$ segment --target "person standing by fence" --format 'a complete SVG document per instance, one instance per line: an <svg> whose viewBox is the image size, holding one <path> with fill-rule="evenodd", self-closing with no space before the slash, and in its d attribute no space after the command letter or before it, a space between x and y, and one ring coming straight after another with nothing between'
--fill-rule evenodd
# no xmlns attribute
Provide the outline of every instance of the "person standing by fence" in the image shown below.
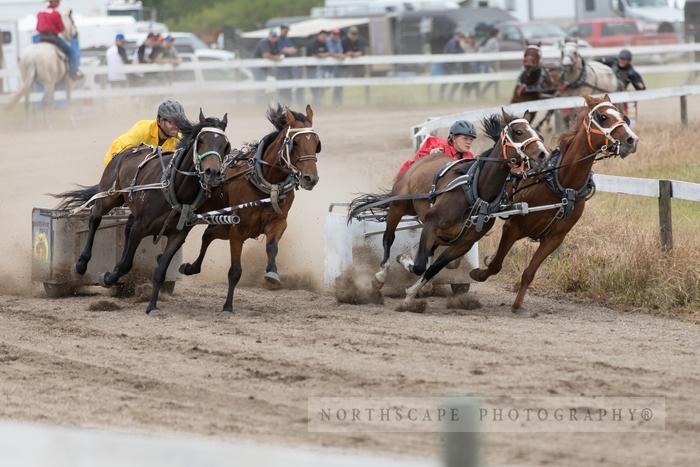
<svg viewBox="0 0 700 467"><path fill-rule="evenodd" d="M342 47L344 54L347 59L351 59L363 56L365 55L366 43L359 35L358 27L353 26L348 29L346 37L342 41ZM345 76L350 77L364 77L366 74L366 66L362 65L351 65L345 67Z"/></svg>
<svg viewBox="0 0 700 467"><path fill-rule="evenodd" d="M345 56L342 43L341 33L339 29L333 29L330 35L327 39L327 48L330 56L336 60L340 61L344 60ZM331 65L326 68L326 77L331 79L344 77L345 73L345 67L341 65ZM343 87L339 86L333 88L333 105L342 105Z"/></svg>
<svg viewBox="0 0 700 467"><path fill-rule="evenodd" d="M327 46L328 31L322 30L306 46L306 55L309 57L313 57L321 59L326 58L330 56ZM313 102L314 106L318 106L322 99L326 89L322 87L312 87L311 91L313 98ZM307 67L307 78L310 79L322 78L322 68L319 64L318 66L311 66Z"/></svg>
<svg viewBox="0 0 700 467"><path fill-rule="evenodd" d="M124 45L125 43L125 35L120 33L116 35L114 44L106 50L106 55L107 75L108 81L111 87L128 87L128 77L124 70L124 66L132 62L128 59Z"/></svg>
<svg viewBox="0 0 700 467"><path fill-rule="evenodd" d="M288 37L290 26L283 23L280 27L280 34L278 40L278 49L282 59L289 57L297 57L299 52L292 39ZM296 102L299 106L303 104L303 88L294 89L279 89L280 98L284 103L291 104L293 95L296 95ZM280 66L277 71L277 79L282 80L300 79L299 69L295 67L285 66Z"/></svg>
<svg viewBox="0 0 700 467"><path fill-rule="evenodd" d="M260 59L266 59L275 62L279 62L282 58L279 52L278 36L276 30L270 29L267 37L259 41L254 51L253 58ZM256 81L265 81L272 76L274 71L267 67L254 67L252 69ZM264 91L259 89L256 93L256 101L259 103L263 102L264 98Z"/></svg>
<svg viewBox="0 0 700 467"><path fill-rule="evenodd" d="M453 36L446 44L443 50L443 54L464 54L461 44L464 34L461 30L458 29L454 31ZM439 98L441 100L445 100L445 92L448 87L450 88L448 99L453 100L456 92L460 85L459 83L444 83L440 85ZM460 63L443 63L443 73L446 75L451 75L460 73L462 64Z"/></svg>
<svg viewBox="0 0 700 467"><path fill-rule="evenodd" d="M490 25L485 28L485 35L480 44L478 50L479 53L499 53L499 39L500 32L494 25ZM500 67L499 62L494 62L496 66L491 65L491 62L481 62L481 73L493 73L499 71ZM481 96L484 96L487 90L491 87L493 87L495 92L495 97L498 98L500 93L499 90L499 81L490 81L485 84L480 93Z"/></svg>

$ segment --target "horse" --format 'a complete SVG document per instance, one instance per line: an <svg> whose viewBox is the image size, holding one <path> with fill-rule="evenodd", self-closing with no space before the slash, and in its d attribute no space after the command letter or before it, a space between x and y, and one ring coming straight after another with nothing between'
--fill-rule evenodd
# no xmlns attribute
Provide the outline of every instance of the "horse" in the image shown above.
<svg viewBox="0 0 700 467"><path fill-rule="evenodd" d="M157 299L168 267L173 256L184 242L192 226L190 215L204 204L213 189L219 186L222 180L224 158L230 152L230 144L225 134L227 114L221 119L205 117L200 109L199 123L195 124L182 120L177 122L183 137L174 153L162 153L161 149L143 145L133 148L128 148L114 156L106 168L98 185L54 195L64 200L58 207L62 209L81 208L94 201L89 218L89 230L86 244L75 266L75 272L84 275L91 257L94 238L103 216L116 207L126 205L131 211L125 227L125 246L120 260L111 272L103 272L97 281L104 287L111 287L131 269L135 253L141 240L147 236L167 236L167 243L157 262L153 277L153 287L151 299L146 310L147 314L157 314Z"/></svg>
<svg viewBox="0 0 700 467"><path fill-rule="evenodd" d="M226 206L236 207L250 203L238 223L230 226L222 225L211 225L204 231L199 255L193 263L183 263L178 270L185 275L199 274L209 245L216 239L229 239L231 263L228 273L228 292L223 308L224 312L233 313L233 294L242 273L241 257L244 241L264 234L266 238L267 267L264 277L267 282L278 287L281 283L276 262L279 242L287 226L287 218L295 197L295 189L312 190L319 180L317 169L317 155L321 150L321 143L318 135L313 128L313 109L307 104L305 115L279 106L268 109L266 116L275 129L258 143L254 155L250 152L241 154L226 172L225 183L213 194L211 201L204 207L214 209Z"/></svg>
<svg viewBox="0 0 700 467"><path fill-rule="evenodd" d="M586 60L578 53L578 41L571 39L567 39L562 46L560 64L561 69L559 87L559 96L582 96L592 94L613 92L622 90L621 84L612 69L608 66L600 62L592 60Z"/></svg>
<svg viewBox="0 0 700 467"><path fill-rule="evenodd" d="M512 197L515 202L526 202L531 206L563 203L553 215L551 211L532 212L526 215L511 217L503 225L501 238L496 254L486 260L487 267L470 271L471 278L480 282L499 272L505 257L515 242L526 237L539 241L539 246L521 277L516 298L512 306L514 313L522 307L525 294L542 262L561 245L565 237L582 216L586 202L595 191L591 169L596 158L602 153L606 158L618 155L623 158L635 152L639 139L629 126L629 121L610 101L606 94L602 99L584 95L586 106L578 112L576 126L559 137L559 148L551 158L546 174L522 182Z"/></svg>
<svg viewBox="0 0 700 467"><path fill-rule="evenodd" d="M25 107L29 107L29 95L35 83L40 84L44 89L44 94L42 100L42 108L50 109L54 101L54 94L56 86L62 83L66 93L66 97L69 102L71 95L71 79L68 74L67 59L55 44L40 42L27 46L20 55L19 66L23 84L19 91L14 95L7 106L8 110L15 106L21 99L25 97ZM61 13L65 29L59 37L70 43L73 38L77 36L78 32L74 22L71 9L68 13Z"/></svg>
<svg viewBox="0 0 700 467"><path fill-rule="evenodd" d="M539 168L550 154L539 135L534 131L525 117L517 118L503 111L501 116L494 114L482 121L483 130L495 145L474 160L464 159L453 161L448 155L436 154L421 158L397 179L388 193L360 195L351 202L348 217L348 222L365 212L380 213L386 220L386 229L383 236L384 255L380 267L374 278L375 288L381 288L385 282L391 250L397 225L404 215L417 215L423 226L418 251L414 260L404 257L396 258L408 271L422 277L408 289L401 309L417 311L423 305L414 303L415 297L424 285L449 263L467 253L475 242L489 231L495 220L494 215L505 201L505 183L512 171L524 177L528 168ZM428 263L437 246L448 246L428 268Z"/></svg>
<svg viewBox="0 0 700 467"><path fill-rule="evenodd" d="M523 70L519 76L511 98L511 103L515 103L531 101L557 96L557 83L559 79L559 70L551 66L546 66L541 63L541 43L533 44L527 42L523 58ZM540 127L548 120L552 112L550 110L543 119L535 126L535 130L539 131ZM531 124L536 116L536 112L531 112Z"/></svg>

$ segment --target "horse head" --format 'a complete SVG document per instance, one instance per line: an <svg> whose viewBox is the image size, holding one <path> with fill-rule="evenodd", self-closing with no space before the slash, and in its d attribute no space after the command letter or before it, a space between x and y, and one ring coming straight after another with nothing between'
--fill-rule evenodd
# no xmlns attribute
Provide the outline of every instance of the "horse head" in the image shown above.
<svg viewBox="0 0 700 467"><path fill-rule="evenodd" d="M213 117L206 118L200 108L199 119L199 124L193 126L183 132L192 145L192 159L195 171L203 188L208 190L219 186L223 180L224 162L226 155L230 152L231 146L225 132L228 120L226 113L221 120Z"/></svg>
<svg viewBox="0 0 700 467"><path fill-rule="evenodd" d="M282 150L282 161L288 168L297 175L301 189L312 190L319 180L317 168L317 155L321 150L320 138L313 128L313 111L310 105L306 106L306 115L296 114L285 106L284 113L286 121L286 132Z"/></svg>
<svg viewBox="0 0 700 467"><path fill-rule="evenodd" d="M629 120L611 101L606 93L602 98L598 98L586 95L584 97L587 107L581 111L586 113L583 120L589 146L592 151L598 150L605 147L614 154L620 155L623 159L636 151L639 139L629 125Z"/></svg>
<svg viewBox="0 0 700 467"><path fill-rule="evenodd" d="M541 42L536 43L532 43L526 42L526 47L524 52L523 61L523 66L526 72L531 72L539 68L540 64L541 56Z"/></svg>
<svg viewBox="0 0 700 467"><path fill-rule="evenodd" d="M578 47L578 40L570 38L566 38L564 42L561 47L561 53L560 64L563 69L568 70L577 62L579 58Z"/></svg>
<svg viewBox="0 0 700 467"><path fill-rule="evenodd" d="M503 127L500 137L501 152L502 156L507 162L512 172L526 177L529 170L540 171L547 162L551 154L545 145L541 136L532 127L528 118L530 112L525 112L520 119L502 110L502 117Z"/></svg>
<svg viewBox="0 0 700 467"><path fill-rule="evenodd" d="M65 12L61 14L64 26L64 30L60 35L69 43L78 35L78 31L73 17L73 11L69 10L67 13Z"/></svg>

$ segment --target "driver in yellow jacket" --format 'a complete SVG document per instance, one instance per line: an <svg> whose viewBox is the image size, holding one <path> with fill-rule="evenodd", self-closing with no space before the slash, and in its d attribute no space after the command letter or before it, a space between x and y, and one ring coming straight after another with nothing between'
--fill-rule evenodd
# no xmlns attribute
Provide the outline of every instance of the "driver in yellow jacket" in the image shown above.
<svg viewBox="0 0 700 467"><path fill-rule="evenodd" d="M171 100L166 100L160 104L156 120L140 120L129 130L114 140L103 158L104 165L107 166L114 156L125 149L143 144L162 147L163 151L175 151L176 147L180 140L180 135L178 126L178 122L186 119L184 109L179 102Z"/></svg>

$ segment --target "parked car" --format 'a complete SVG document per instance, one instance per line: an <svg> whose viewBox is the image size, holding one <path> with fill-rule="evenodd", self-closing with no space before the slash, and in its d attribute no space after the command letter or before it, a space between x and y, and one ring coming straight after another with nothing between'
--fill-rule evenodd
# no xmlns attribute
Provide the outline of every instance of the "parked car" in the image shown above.
<svg viewBox="0 0 700 467"><path fill-rule="evenodd" d="M594 47L619 47L639 45L676 44L681 42L679 36L673 32L642 34L637 27L637 22L631 18L601 18L599 19L588 19L575 22L568 30L569 34L584 39Z"/></svg>

